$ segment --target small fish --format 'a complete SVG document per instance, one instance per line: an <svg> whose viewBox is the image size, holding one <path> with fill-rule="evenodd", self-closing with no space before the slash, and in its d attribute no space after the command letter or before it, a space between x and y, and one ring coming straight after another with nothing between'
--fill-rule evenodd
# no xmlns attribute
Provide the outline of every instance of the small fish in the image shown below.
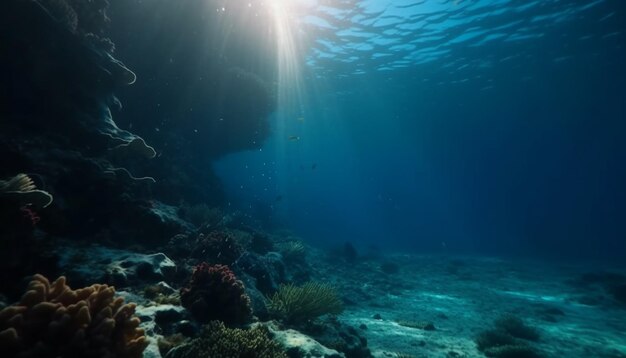
<svg viewBox="0 0 626 358"><path fill-rule="evenodd" d="M312 170L315 170L317 167L317 163L313 163L311 167Z"/></svg>
<svg viewBox="0 0 626 358"><path fill-rule="evenodd" d="M275 201L278 202L282 201L283 197L282 195L278 195L277 197L276 195Z"/></svg>
<svg viewBox="0 0 626 358"><path fill-rule="evenodd" d="M300 139L300 137L299 136L291 135L288 138L288 140L293 141L299 141Z"/></svg>
<svg viewBox="0 0 626 358"><path fill-rule="evenodd" d="M298 116L297 121L303 122L305 120L304 117L299 117Z"/></svg>

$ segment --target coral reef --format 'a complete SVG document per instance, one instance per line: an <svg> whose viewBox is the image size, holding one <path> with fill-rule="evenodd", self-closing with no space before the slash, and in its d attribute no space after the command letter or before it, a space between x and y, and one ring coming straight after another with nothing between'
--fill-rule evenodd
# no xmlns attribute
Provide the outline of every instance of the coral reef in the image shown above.
<svg viewBox="0 0 626 358"><path fill-rule="evenodd" d="M19 303L5 308L0 313L0 349L5 357L121 357L141 357L147 343L143 330L138 328L140 320L134 316L135 304L124 304L123 299L114 297L115 291L113 287L97 284L73 291L66 283L63 276L51 283L42 275L35 275Z"/></svg>
<svg viewBox="0 0 626 358"><path fill-rule="evenodd" d="M166 358L188 358L209 357L232 358L287 358L287 356L279 344L272 340L269 336L267 328L263 326L258 326L247 330L234 328L227 328L222 322L214 321L207 324L201 336L186 344L181 345L173 349L167 354Z"/></svg>
<svg viewBox="0 0 626 358"><path fill-rule="evenodd" d="M268 309L271 314L290 324L303 323L326 314L338 314L342 312L343 308L343 304L336 291L333 287L322 283L309 282L300 286L290 285L282 285L275 294L269 298Z"/></svg>
<svg viewBox="0 0 626 358"><path fill-rule="evenodd" d="M246 294L243 284L226 265L210 265L206 263L202 263L194 267L189 285L181 290L181 304L188 309L194 318L198 321L204 323L214 320L219 320L229 324L239 324L248 322L251 318L252 313L250 299Z"/></svg>

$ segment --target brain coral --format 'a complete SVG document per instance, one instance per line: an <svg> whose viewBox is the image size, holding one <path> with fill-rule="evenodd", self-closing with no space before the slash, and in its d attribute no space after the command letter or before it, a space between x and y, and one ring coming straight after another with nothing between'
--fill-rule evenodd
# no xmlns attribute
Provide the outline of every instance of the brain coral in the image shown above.
<svg viewBox="0 0 626 358"><path fill-rule="evenodd" d="M51 283L43 275L35 275L19 303L7 307L0 311L0 351L4 357L140 357L148 343L142 329L137 328L141 320L134 316L135 304L124 304L123 299L114 297L115 291L113 287L96 284L81 289L73 290L68 286L63 276Z"/></svg>

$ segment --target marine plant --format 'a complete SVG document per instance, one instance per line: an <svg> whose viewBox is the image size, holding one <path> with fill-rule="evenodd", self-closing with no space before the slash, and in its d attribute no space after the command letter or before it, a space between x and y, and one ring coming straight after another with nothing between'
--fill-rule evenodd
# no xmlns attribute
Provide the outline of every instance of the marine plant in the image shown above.
<svg viewBox="0 0 626 358"><path fill-rule="evenodd" d="M293 324L306 322L326 314L340 314L343 310L343 304L335 288L324 283L308 282L299 287L292 284L285 285L281 285L277 291L268 300L267 308L271 314L287 323Z"/></svg>
<svg viewBox="0 0 626 358"><path fill-rule="evenodd" d="M119 357L124 358L141 357L148 343L142 329L138 328L141 320L134 316L135 303L124 304L123 297L114 298L115 289L106 285L95 284L81 289L73 290L66 284L66 279L62 276L51 283L43 276L38 274L33 277L19 303L6 307L0 311L0 351L3 357L35 357L39 358L52 357Z"/></svg>
<svg viewBox="0 0 626 358"><path fill-rule="evenodd" d="M219 320L229 324L241 324L249 321L252 314L250 298L246 295L244 285L226 265L212 265L204 262L194 267L190 283L187 287L182 289L180 299L181 303L192 315L198 322L205 323L215 320Z"/></svg>
<svg viewBox="0 0 626 358"><path fill-rule="evenodd" d="M270 338L267 328L261 326L257 326L251 329L247 329L227 328L222 322L214 321L206 325L201 336L189 343L180 346L172 350L167 354L166 358L188 358L209 357L232 358L287 358L287 355L279 344Z"/></svg>
<svg viewBox="0 0 626 358"><path fill-rule="evenodd" d="M301 241L297 241L289 241L279 244L278 246L281 254L286 261L291 262L300 261L304 259L306 255L306 249L304 245Z"/></svg>

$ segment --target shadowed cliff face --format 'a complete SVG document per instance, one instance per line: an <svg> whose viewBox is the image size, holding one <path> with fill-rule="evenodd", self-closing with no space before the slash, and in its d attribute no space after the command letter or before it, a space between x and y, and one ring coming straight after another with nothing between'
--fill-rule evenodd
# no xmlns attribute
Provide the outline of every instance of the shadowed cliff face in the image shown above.
<svg viewBox="0 0 626 358"><path fill-rule="evenodd" d="M29 173L37 187L50 193L55 201L45 209L33 209L5 200L0 201L0 235L3 282L10 287L24 273L38 271L53 272L55 259L41 240L49 240L49 235L107 242L161 243L179 233L193 230L195 226L177 217L181 202L217 205L224 200L220 184L209 165L212 159L230 152L257 147L269 133L267 118L272 106L269 84L256 73L260 68L213 53L219 35L213 34L208 45L201 35L191 36L192 28L208 19L193 18L194 6L184 8L192 26L181 34L188 41L181 42L172 36L178 18L172 2L155 3L151 10L162 9L163 15L148 22L142 11L151 11L133 2L124 2L119 21L111 23L108 1L85 2L69 0L7 0L0 5L0 75L3 79L0 86L0 179L10 178L19 173ZM136 83L136 73L116 58L126 56L138 67L140 80ZM120 128L116 123L124 112L122 102L130 104L123 122L131 132ZM249 50L240 41L229 53L232 57ZM207 21L203 29L211 35L217 24ZM108 36L120 41L119 50L114 56L115 46ZM149 33L156 37L154 42L145 41ZM166 65L178 60L176 67ZM208 121L219 117L223 121Z"/></svg>
<svg viewBox="0 0 626 358"><path fill-rule="evenodd" d="M120 92L126 107L119 117L121 125L134 128L161 148L165 157L184 148L187 156L202 162L206 159L213 159L236 151L260 148L269 133L268 116L274 107L272 84L275 70L274 53L268 23L262 23L247 10L247 4L223 4L219 1L163 0L148 2L111 0L109 36L116 42L116 52L138 75L138 83ZM220 11L226 5L226 11Z"/></svg>
<svg viewBox="0 0 626 358"><path fill-rule="evenodd" d="M111 9L108 2L52 1L9 0L2 4L2 35L0 67L3 80L0 86L0 146L3 164L0 177L7 178L19 173L31 173L38 185L56 197L53 205L42 213L41 229L60 235L91 235L106 232L104 239L163 240L181 231L186 225L163 219L163 211L174 211L181 202L217 205L224 201L221 186L210 166L212 159L230 152L259 147L269 133L268 116L273 104L267 79L270 75L255 49L246 47L249 39L232 28L232 41L226 46L217 42L223 34L214 33L230 19L199 16L198 2L190 1L187 7L168 1L156 2L147 8L139 2L115 2ZM129 59L137 69L131 69L112 56ZM180 15L188 19L185 29L180 30ZM118 41L118 51L109 37ZM243 56L245 61L231 60ZM118 14L120 19L110 22Z"/></svg>

